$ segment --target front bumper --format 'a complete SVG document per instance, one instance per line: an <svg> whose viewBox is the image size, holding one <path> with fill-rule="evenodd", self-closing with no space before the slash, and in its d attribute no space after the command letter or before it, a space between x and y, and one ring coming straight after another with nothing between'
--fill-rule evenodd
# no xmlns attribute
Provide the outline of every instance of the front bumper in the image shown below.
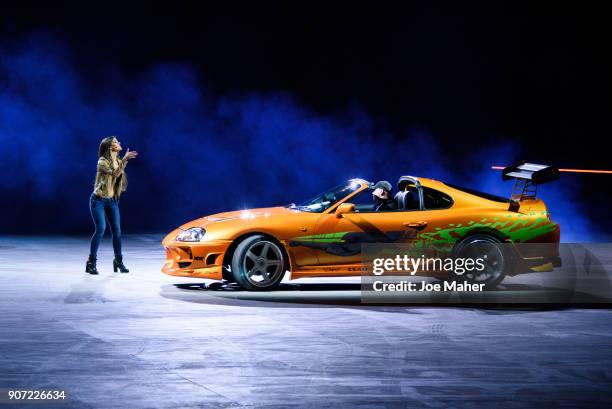
<svg viewBox="0 0 612 409"><path fill-rule="evenodd" d="M206 278L220 280L222 279L222 264L224 256L231 243L230 240L216 240L193 243L171 241L163 243L166 253L166 260L162 268L162 272L169 275L176 276Z"/></svg>

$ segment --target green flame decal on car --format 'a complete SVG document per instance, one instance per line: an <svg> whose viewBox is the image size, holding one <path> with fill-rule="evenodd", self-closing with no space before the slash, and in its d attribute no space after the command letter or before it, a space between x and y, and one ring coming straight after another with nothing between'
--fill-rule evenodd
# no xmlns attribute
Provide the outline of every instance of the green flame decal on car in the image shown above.
<svg viewBox="0 0 612 409"><path fill-rule="evenodd" d="M362 244L371 243L401 243L406 241L407 239L416 237L415 233L405 230L384 232L377 230L353 232L340 232L296 237L289 242L290 247L301 246L323 251L327 253L345 257L352 256L360 253Z"/></svg>
<svg viewBox="0 0 612 409"><path fill-rule="evenodd" d="M341 243L345 242L344 237L348 232L338 232L336 233L332 233L320 234L304 236L297 237L293 240L303 242L328 243Z"/></svg>
<svg viewBox="0 0 612 409"><path fill-rule="evenodd" d="M445 228L436 227L433 231L421 233L418 229L408 229L400 231L390 231L384 232L371 228L363 231L327 233L295 237L289 242L289 246L304 246L340 256L351 256L360 253L362 244L402 243L411 242L420 251L427 248L442 252L451 250L454 244L472 232L485 232L494 230L500 233L511 242L517 243L530 241L553 231L557 228L557 224L551 222L546 216L546 212L510 215L490 219L484 218L479 221L470 221L464 225L451 223Z"/></svg>
<svg viewBox="0 0 612 409"><path fill-rule="evenodd" d="M433 244L452 243L464 237L469 233L475 230L495 230L501 233L511 241L516 243L529 241L553 231L557 228L557 224L553 223L545 216L547 212L537 212L542 216L534 218L532 217L527 217L523 214L509 215L503 218L498 218L490 219L484 218L479 221L470 221L466 225L458 224L449 224L447 228L437 228L433 231L419 234L418 239ZM536 216L536 213L530 213L529 216Z"/></svg>

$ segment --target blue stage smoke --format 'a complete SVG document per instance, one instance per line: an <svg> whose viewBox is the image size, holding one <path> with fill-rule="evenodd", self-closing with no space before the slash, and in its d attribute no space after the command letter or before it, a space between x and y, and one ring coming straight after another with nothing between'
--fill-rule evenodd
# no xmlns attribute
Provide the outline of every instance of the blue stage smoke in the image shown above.
<svg viewBox="0 0 612 409"><path fill-rule="evenodd" d="M275 205L301 201L330 186L352 177L395 181L402 173L426 176L504 195L508 194L511 185L501 183L500 174L488 168L493 164L507 164L524 157L521 147L501 138L492 139L489 147L463 147L460 141L439 140L424 128L413 127L401 135L392 133L356 105L335 116L324 116L301 104L290 94L282 91L265 93L247 92L212 98L200 84L200 80L190 65L179 63L158 65L137 78L126 78L115 67L103 67L94 75L82 71L70 51L59 41L40 33L18 44L3 44L0 50L0 184L3 233L85 233L92 230L87 201L94 181L98 142L107 135L117 135L124 147L139 151L141 156L128 165L129 187L121 202L124 232L129 233L144 231L167 231L184 222L203 215L231 209ZM541 189L554 217L563 223L564 241L592 240L597 234L576 197L580 192L573 179L564 179Z"/></svg>

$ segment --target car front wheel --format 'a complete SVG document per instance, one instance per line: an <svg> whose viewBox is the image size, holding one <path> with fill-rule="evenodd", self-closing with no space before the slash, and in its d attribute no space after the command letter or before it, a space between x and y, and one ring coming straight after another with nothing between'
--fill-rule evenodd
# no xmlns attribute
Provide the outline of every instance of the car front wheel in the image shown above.
<svg viewBox="0 0 612 409"><path fill-rule="evenodd" d="M231 270L235 280L239 285L248 290L257 291L270 290L278 286L284 275L285 271L285 266L284 253L277 243L261 235L257 235L246 238L238 244L232 258Z"/></svg>

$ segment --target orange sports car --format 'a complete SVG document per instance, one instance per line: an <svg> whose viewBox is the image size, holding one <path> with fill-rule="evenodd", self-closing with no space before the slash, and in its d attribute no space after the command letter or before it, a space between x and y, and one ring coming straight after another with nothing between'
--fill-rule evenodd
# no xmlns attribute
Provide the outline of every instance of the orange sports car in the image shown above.
<svg viewBox="0 0 612 409"><path fill-rule="evenodd" d="M399 177L389 210L374 209L372 197L374 185L363 179L354 179L332 188L301 204L227 212L203 217L184 224L167 235L163 241L167 258L161 271L170 275L232 281L249 290L269 290L275 288L289 271L291 278L346 276L361 275L363 270L361 247L369 243L404 243L420 245L448 245L453 248L476 244L488 246L487 270L477 273L465 274L464 279L493 287L502 281L504 276L533 271L548 271L559 265L558 248L561 228L550 219L545 203L535 197L538 185L558 178L558 169L524 162L503 169L503 179L516 179L512 197L508 199L426 178L407 176ZM520 248L523 243L550 243L538 254ZM511 253L506 250L507 245L514 249Z"/></svg>

